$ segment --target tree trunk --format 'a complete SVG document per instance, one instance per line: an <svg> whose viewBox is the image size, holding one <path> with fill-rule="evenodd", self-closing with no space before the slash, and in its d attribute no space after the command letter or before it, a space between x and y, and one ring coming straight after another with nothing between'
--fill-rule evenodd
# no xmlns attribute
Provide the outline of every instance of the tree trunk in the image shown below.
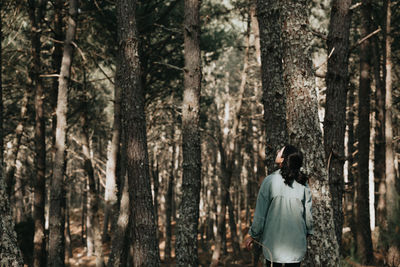
<svg viewBox="0 0 400 267"><path fill-rule="evenodd" d="M332 5L330 22L327 46L328 44L328 52L331 56L328 61L326 80L327 89L326 92L326 103L324 123L324 141L325 155L328 160L328 170L330 190L332 197L332 202L334 218L336 237L340 248L341 247L343 220L343 207L342 202L344 186L343 171L343 165L345 161L344 148L344 143L346 120L346 96L349 80L348 73L349 39L351 16L350 8L351 0L333 0ZM330 53L334 48L334 53Z"/></svg>
<svg viewBox="0 0 400 267"><path fill-rule="evenodd" d="M375 36L372 38L373 64L375 83L375 108L374 106L375 114L375 122L376 120L374 143L374 169L375 191L375 201L374 201L376 212L376 222L379 227L383 226L385 215L385 198L384 196L386 192L385 181L385 94L384 85L381 76L381 59L380 48L378 44L379 38Z"/></svg>
<svg viewBox="0 0 400 267"><path fill-rule="evenodd" d="M48 262L49 266L53 266L57 267L64 266L64 222L65 218L63 214L64 192L63 186L65 167L66 138L67 124L66 118L68 103L68 82L71 72L71 66L73 55L73 43L77 26L76 21L78 5L77 0L69 0L69 10L68 27L64 44L64 48L60 73L59 80L56 115L57 113L57 120L54 163L53 172L53 178L51 182L50 200L49 237L49 253Z"/></svg>
<svg viewBox="0 0 400 267"><path fill-rule="evenodd" d="M395 162L393 135L392 120L393 109L392 102L392 72L391 47L392 43L391 28L391 0L384 0L384 7L385 11L384 36L385 45L384 54L384 73L386 94L385 99L385 135L386 175L386 209L387 229L389 234L393 234L393 229L399 225L397 220L399 211L399 193L397 188L398 184L396 175ZM393 243L389 245L389 251L387 257L388 266L400 266L400 248Z"/></svg>
<svg viewBox="0 0 400 267"><path fill-rule="evenodd" d="M91 221L91 225L87 228L88 233L90 232L94 242L94 248L96 259L96 267L103 267L104 265L101 235L99 216L98 212L100 203L98 193L96 187L93 166L90 155L89 141L89 137L87 121L86 114L81 115L82 136L81 140L82 144L82 148L84 159L84 168L88 178L89 190L89 194L90 204L88 210L88 217Z"/></svg>
<svg viewBox="0 0 400 267"><path fill-rule="evenodd" d="M114 216L112 224L112 231L113 233L111 242L112 246L107 267L120 266L125 266L127 265L129 245L128 240L129 240L131 224L131 215L129 201L128 182L126 174L126 147L121 145L120 150L120 170L118 192L118 202L117 200L118 205L117 209L113 214ZM125 135L123 127L121 127L121 143L124 144Z"/></svg>
<svg viewBox="0 0 400 267"><path fill-rule="evenodd" d="M291 143L299 147L304 155L304 169L309 174L313 200L314 234L309 242L308 255L304 261L305 266L339 266L339 252L333 219L332 200L329 193L329 182L325 164L325 157L322 145L323 141L318 118L318 105L309 46L311 42L311 36L307 27L311 1L288 1L274 1L258 2L258 17L260 24L260 32L262 56L262 65L263 79L271 79L282 86L273 87L273 93L270 97L275 100L266 107L275 107L274 111L265 109L265 114L273 114L276 121L272 125L275 132L279 126L280 131L276 132L277 140L281 140L282 136L288 136ZM263 56L267 51L273 59L268 60ZM287 115L287 128L280 125L285 119ZM270 78L264 78L267 74ZM277 142L273 145L281 145ZM271 141L267 141L268 146Z"/></svg>
<svg viewBox="0 0 400 267"><path fill-rule="evenodd" d="M355 219L357 227L356 239L357 245L357 252L360 259L363 264L369 264L373 262L373 255L370 224L369 199L369 158L370 136L370 94L371 90L370 85L370 77L371 49L370 40L368 39L360 44L360 70L359 93L359 106L358 110L359 122L357 128L357 134L359 142L358 165L358 170L355 190L356 198L356 202ZM371 32L369 24L371 6L369 1L364 1L361 10L361 36L366 36Z"/></svg>
<svg viewBox="0 0 400 267"><path fill-rule="evenodd" d="M173 196L174 190L174 176L175 158L176 154L175 143L175 120L173 115L173 122L171 126L170 139L171 145L170 149L171 153L171 157L168 183L166 199L166 229L165 227L166 234L165 251L164 250L165 257L166 262L171 259L171 252L172 248L171 244L172 236L172 227L171 223L172 217L172 208L174 200Z"/></svg>
<svg viewBox="0 0 400 267"><path fill-rule="evenodd" d="M143 89L140 77L139 45L138 34L136 24L136 1L120 0L117 5L118 33L119 54L116 78L117 86L121 87L122 103L121 107L122 125L125 132L124 145L126 148L126 166L129 188L129 202L132 222L131 231L132 238L131 245L133 253L133 266L159 266L159 256L158 245L156 237L156 228L150 183L149 170L149 164L146 133L146 125L144 107L145 102Z"/></svg>
<svg viewBox="0 0 400 267"><path fill-rule="evenodd" d="M0 251L0 265L4 266L17 267L22 266L23 262L20 250L17 244L17 237L14 228L14 223L12 219L9 203L8 195L6 193L6 189L3 176L3 116L2 118L3 110L2 86L1 80L2 76L0 71L0 141L0 182ZM0 15L0 40L2 40L2 18ZM2 52L1 41L0 44L0 70L2 66ZM2 10L2 2L0 2L0 13Z"/></svg>
<svg viewBox="0 0 400 267"><path fill-rule="evenodd" d="M45 6L48 1L40 0L39 1L29 0L29 14L31 22L31 35L33 64L32 71L32 80L35 85L35 139L36 161L36 179L34 182L34 205L33 216L35 227L33 257L34 259L33 266L38 267L46 265L45 229L45 216L44 218L46 193L45 182L46 156L45 131L45 122L43 104L44 95L42 79L40 77L42 70L42 65L40 56L41 50L41 43L40 39L42 30L42 22L44 15Z"/></svg>
<svg viewBox="0 0 400 267"><path fill-rule="evenodd" d="M281 42L282 29L282 25L278 22L280 13L279 8L280 2L271 0L265 1L257 0L257 16L259 25L259 29L261 50L261 73L263 93L262 99L264 107L264 117L266 133L265 149L267 172L271 174L276 167L275 162L276 152L286 144L289 139L287 131L286 118L286 96L283 73L283 61L282 63L283 42Z"/></svg>
<svg viewBox="0 0 400 267"><path fill-rule="evenodd" d="M200 32L200 19L199 15L200 5L200 0L185 0L184 19L184 56L185 60L184 83L184 93L182 107L182 144L183 162L182 199L179 211L179 218L177 228L176 255L178 266L198 266L199 262L198 258L197 243L201 181L201 148L199 127L201 79L202 75L201 68L201 57L199 44Z"/></svg>
<svg viewBox="0 0 400 267"><path fill-rule="evenodd" d="M114 118L112 136L112 140L110 146L110 150L108 155L106 175L105 204L105 211L103 231L103 240L108 240L108 229L109 219L110 215L113 219L116 215L113 211L117 210L116 205L118 205L117 190L117 182L119 162L118 162L120 150L120 135L121 129L120 116L120 109L121 93L119 87L115 86L114 99Z"/></svg>

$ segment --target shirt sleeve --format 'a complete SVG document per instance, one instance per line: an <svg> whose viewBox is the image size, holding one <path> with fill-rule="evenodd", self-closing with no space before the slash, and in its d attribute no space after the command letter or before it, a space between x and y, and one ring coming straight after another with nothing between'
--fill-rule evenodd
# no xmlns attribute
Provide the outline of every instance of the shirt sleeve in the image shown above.
<svg viewBox="0 0 400 267"><path fill-rule="evenodd" d="M304 219L306 224L307 230L307 234L312 235L313 233L313 226L312 207L312 197L310 188L306 184L305 191L305 206Z"/></svg>
<svg viewBox="0 0 400 267"><path fill-rule="evenodd" d="M263 182L260 188L257 199L255 211L253 221L249 231L249 235L255 239L259 241L264 229L264 224L269 207L270 203L269 183L267 183L267 177Z"/></svg>

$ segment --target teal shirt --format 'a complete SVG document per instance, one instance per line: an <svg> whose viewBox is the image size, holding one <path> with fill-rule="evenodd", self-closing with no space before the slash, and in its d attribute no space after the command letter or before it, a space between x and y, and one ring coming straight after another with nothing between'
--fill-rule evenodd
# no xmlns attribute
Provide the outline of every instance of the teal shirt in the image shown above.
<svg viewBox="0 0 400 267"><path fill-rule="evenodd" d="M308 185L304 186L294 180L292 186L286 185L279 169L267 176L262 183L258 194L256 206L252 225L248 233L255 239L259 241L270 250L270 254L264 246L263 250L264 257L270 261L281 263L294 263L302 261L305 255L307 247L306 235L313 234L312 207L312 203L311 192Z"/></svg>

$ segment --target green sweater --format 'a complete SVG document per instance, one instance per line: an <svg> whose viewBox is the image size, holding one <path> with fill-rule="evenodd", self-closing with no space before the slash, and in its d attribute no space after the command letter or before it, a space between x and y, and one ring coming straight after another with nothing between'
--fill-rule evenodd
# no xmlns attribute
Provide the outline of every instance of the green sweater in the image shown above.
<svg viewBox="0 0 400 267"><path fill-rule="evenodd" d="M304 186L294 180L292 186L286 185L279 169L267 176L262 183L258 194L254 218L249 233L253 238L259 241L264 245L263 250L264 257L270 261L281 263L294 263L302 261L305 255L307 247L306 235L313 234L312 207L312 203L311 192L308 185ZM269 253L265 246L271 251Z"/></svg>

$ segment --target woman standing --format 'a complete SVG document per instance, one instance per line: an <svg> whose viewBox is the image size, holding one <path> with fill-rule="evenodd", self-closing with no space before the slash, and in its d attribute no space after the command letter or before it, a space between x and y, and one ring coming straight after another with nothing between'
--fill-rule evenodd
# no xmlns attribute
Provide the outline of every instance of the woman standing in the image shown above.
<svg viewBox="0 0 400 267"><path fill-rule="evenodd" d="M312 224L312 203L311 192L307 184L307 177L300 170L303 159L302 153L295 147L291 145L285 145L277 154L276 161L280 168L265 178L261 186L259 191L252 225L249 231L249 236L246 240L246 246L249 250L255 240L262 244L263 248L263 254L265 258L267 266L271 266L271 262L276 266L299 266L305 255L307 247L307 242L306 237L313 233Z"/></svg>

